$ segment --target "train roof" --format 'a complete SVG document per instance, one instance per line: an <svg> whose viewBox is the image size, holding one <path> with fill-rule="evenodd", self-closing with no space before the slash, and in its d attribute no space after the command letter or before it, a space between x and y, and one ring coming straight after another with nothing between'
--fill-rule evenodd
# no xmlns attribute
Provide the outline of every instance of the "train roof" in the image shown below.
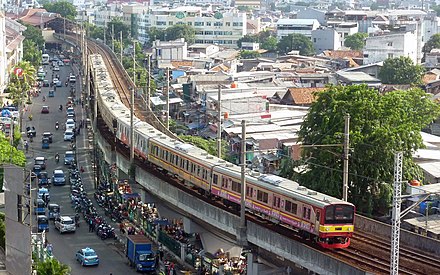
<svg viewBox="0 0 440 275"><path fill-rule="evenodd" d="M136 130L135 134L150 138L156 143L177 152L185 154L191 159L216 170L235 178L240 178L241 167L226 161L215 156L209 155L206 151L191 144L182 142L171 138L162 133L146 122L134 117L134 127ZM323 207L330 204L351 204L344 201L316 191L312 190L300 185L294 181L270 174L263 174L253 171L247 171L246 177L246 181L271 191L281 193L293 198L319 207ZM97 89L99 94L100 100L105 106L117 118L119 122L127 126L130 126L130 110L121 101L118 94L115 89L112 81L101 56L97 54L89 55L92 69L96 72L96 79L98 80Z"/></svg>

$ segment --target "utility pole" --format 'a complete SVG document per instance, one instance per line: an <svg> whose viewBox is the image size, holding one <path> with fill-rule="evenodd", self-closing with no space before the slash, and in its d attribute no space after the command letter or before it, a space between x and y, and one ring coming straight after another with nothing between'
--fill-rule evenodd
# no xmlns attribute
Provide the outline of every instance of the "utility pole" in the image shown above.
<svg viewBox="0 0 440 275"><path fill-rule="evenodd" d="M221 85L219 85L218 88L218 100L217 105L218 113L218 117L217 136L217 157L220 158L221 158L222 137L222 122L221 103L221 96L222 92Z"/></svg>
<svg viewBox="0 0 440 275"><path fill-rule="evenodd" d="M123 49L123 43L122 34L122 30L120 33L120 61L122 65Z"/></svg>
<svg viewBox="0 0 440 275"><path fill-rule="evenodd" d="M170 72L168 67L167 66L166 73L166 87L166 120L165 118L166 125L166 129L170 130L169 129L169 101L170 83L169 79L170 75Z"/></svg>
<svg viewBox="0 0 440 275"><path fill-rule="evenodd" d="M104 43L106 46L106 24L104 27ZM113 38L112 40L112 45L113 43Z"/></svg>
<svg viewBox="0 0 440 275"><path fill-rule="evenodd" d="M399 257L400 235L401 213L401 189L402 177L403 155L402 151L395 154L394 167L394 173L393 196L393 205L391 223L392 221L391 244L390 271L390 275L399 275Z"/></svg>
<svg viewBox="0 0 440 275"><path fill-rule="evenodd" d="M63 18L63 29L64 27L63 31L64 29L63 35L63 39L66 40L66 20L67 19Z"/></svg>
<svg viewBox="0 0 440 275"><path fill-rule="evenodd" d="M130 158L130 162L133 167L134 165L134 104L136 88L136 52L135 43L137 42L133 42L133 82L134 86L131 94L130 107Z"/></svg>
<svg viewBox="0 0 440 275"><path fill-rule="evenodd" d="M114 24L112 24L112 50L114 53ZM122 48L122 45L121 46Z"/></svg>
<svg viewBox="0 0 440 275"><path fill-rule="evenodd" d="M241 189L240 212L240 225L239 242L243 246L247 245L246 230L246 221L245 217L246 211L245 212L246 184L246 173L245 175L246 167L246 121L244 120L243 119L241 123L242 127L242 131L241 152Z"/></svg>
<svg viewBox="0 0 440 275"><path fill-rule="evenodd" d="M147 110L151 109L150 108L150 103L151 85L151 67L150 60L151 56L152 55L148 54L147 59L148 64L147 65L148 76L147 81Z"/></svg>
<svg viewBox="0 0 440 275"><path fill-rule="evenodd" d="M348 179L349 173L348 169L349 159L349 128L350 116L351 115L347 114L344 117L345 121L344 134L344 144L343 148L344 152L343 159L343 199L344 201L348 201Z"/></svg>

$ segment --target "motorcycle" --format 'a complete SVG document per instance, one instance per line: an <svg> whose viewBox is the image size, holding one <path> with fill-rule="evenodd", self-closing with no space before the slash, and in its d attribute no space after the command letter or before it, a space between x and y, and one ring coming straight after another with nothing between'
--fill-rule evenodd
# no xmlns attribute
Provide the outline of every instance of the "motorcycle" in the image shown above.
<svg viewBox="0 0 440 275"><path fill-rule="evenodd" d="M58 130L59 129L59 125L57 123L55 126L56 130Z"/></svg>
<svg viewBox="0 0 440 275"><path fill-rule="evenodd" d="M59 163L59 156L58 153L55 157L56 163Z"/></svg>

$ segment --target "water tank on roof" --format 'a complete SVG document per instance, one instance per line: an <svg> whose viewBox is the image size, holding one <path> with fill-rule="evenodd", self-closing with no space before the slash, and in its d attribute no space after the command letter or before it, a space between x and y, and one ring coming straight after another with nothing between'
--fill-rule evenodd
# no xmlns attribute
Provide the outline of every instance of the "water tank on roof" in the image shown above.
<svg viewBox="0 0 440 275"><path fill-rule="evenodd" d="M237 88L238 86L238 84L234 82L231 84L231 88Z"/></svg>

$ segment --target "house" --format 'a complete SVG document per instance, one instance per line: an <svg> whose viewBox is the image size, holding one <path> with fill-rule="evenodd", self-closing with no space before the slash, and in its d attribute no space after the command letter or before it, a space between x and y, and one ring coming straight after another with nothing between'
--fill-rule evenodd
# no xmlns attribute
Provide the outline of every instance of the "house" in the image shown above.
<svg viewBox="0 0 440 275"><path fill-rule="evenodd" d="M182 61L187 58L188 51L187 50L187 44L184 39L185 38L181 38L174 41L158 41L160 40L153 41L152 49L152 53L151 60L157 64L157 67L162 68L171 67L171 61Z"/></svg>
<svg viewBox="0 0 440 275"><path fill-rule="evenodd" d="M320 29L313 30L311 34L311 38L315 49L316 54L319 54L327 50L336 50L340 48L341 46L341 42L339 34L333 29L331 28L318 28Z"/></svg>
<svg viewBox="0 0 440 275"><path fill-rule="evenodd" d="M318 29L320 25L316 19L279 19L276 23L276 28L277 38L280 39L291 34L300 34L304 35L309 38L313 37L312 36L312 31Z"/></svg>
<svg viewBox="0 0 440 275"><path fill-rule="evenodd" d="M314 87L316 88L289 88L288 91L281 100L280 104L290 105L305 106L309 106L314 102L315 98L315 93L325 90L327 88L318 88Z"/></svg>
<svg viewBox="0 0 440 275"><path fill-rule="evenodd" d="M343 85L354 85L365 84L369 86L369 87L373 87L378 88L381 84L380 80L367 74L363 72L338 71L337 73L336 71L337 78L339 83Z"/></svg>
<svg viewBox="0 0 440 275"><path fill-rule="evenodd" d="M351 72L363 72L373 77L378 78L379 76L380 69L383 67L383 62L376 62L378 63L373 63L356 67L350 68L345 69L344 71Z"/></svg>
<svg viewBox="0 0 440 275"><path fill-rule="evenodd" d="M425 54L425 61L424 65L427 69L431 69L436 68L440 69L440 49L432 49L430 52Z"/></svg>
<svg viewBox="0 0 440 275"><path fill-rule="evenodd" d="M402 56L409 57L414 63L418 63L418 50L416 40L417 40L417 36L414 31L402 31L404 32L388 33L385 32L379 35L371 36L366 39L366 44L364 48L364 64L369 64L384 61L389 58L393 58Z"/></svg>

